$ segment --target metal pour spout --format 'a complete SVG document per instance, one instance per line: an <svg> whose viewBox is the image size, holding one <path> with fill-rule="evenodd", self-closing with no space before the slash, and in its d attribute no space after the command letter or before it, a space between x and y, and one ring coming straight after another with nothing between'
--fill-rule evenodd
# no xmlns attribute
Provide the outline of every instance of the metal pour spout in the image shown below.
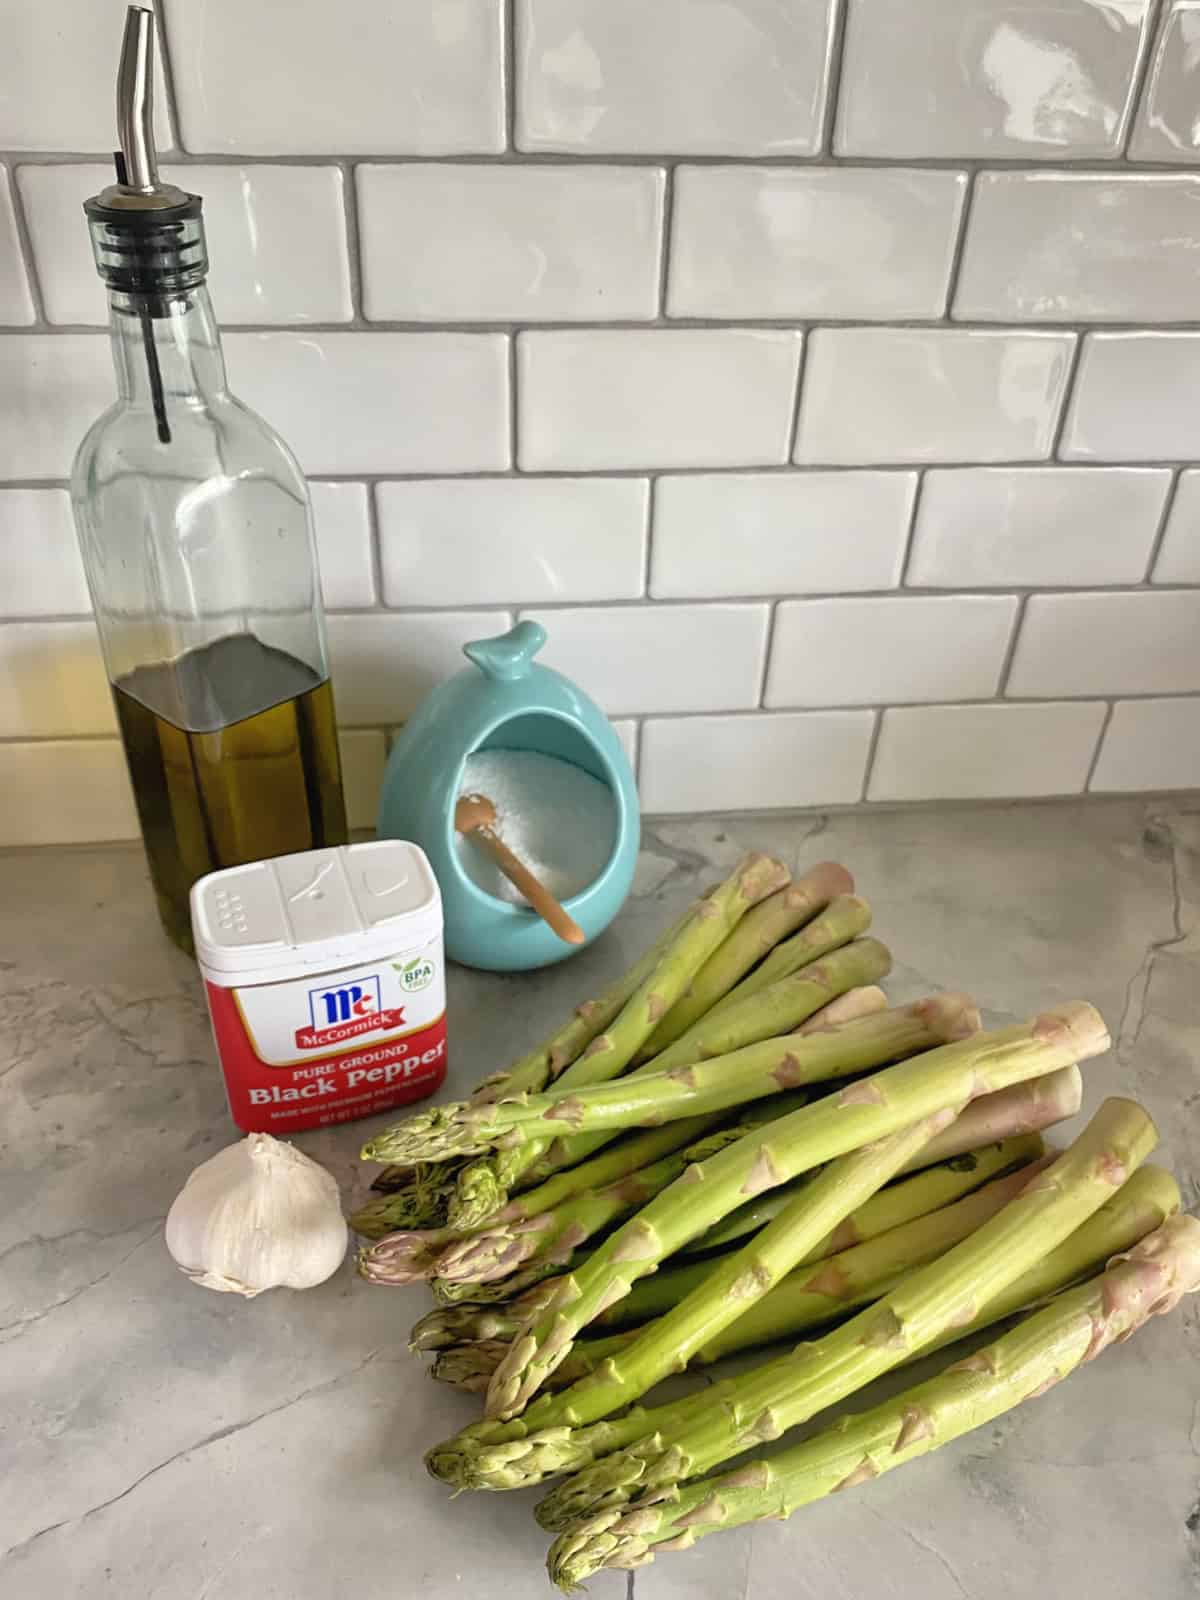
<svg viewBox="0 0 1200 1600"><path fill-rule="evenodd" d="M127 9L117 81L116 104L118 137L121 157L118 179L127 188L143 195L154 194L159 188L153 124L153 84L155 16L152 10L131 4Z"/></svg>

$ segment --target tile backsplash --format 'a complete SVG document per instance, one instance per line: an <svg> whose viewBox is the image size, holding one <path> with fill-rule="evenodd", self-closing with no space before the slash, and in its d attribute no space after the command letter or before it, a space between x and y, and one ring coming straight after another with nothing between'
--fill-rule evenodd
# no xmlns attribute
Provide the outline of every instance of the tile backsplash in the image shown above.
<svg viewBox="0 0 1200 1600"><path fill-rule="evenodd" d="M236 0L157 0L166 62L155 100L165 175L205 196L215 300L234 390L281 431L311 477L352 816L369 826L390 734L475 637L532 615L550 631L545 659L578 679L618 722L650 813L1153 790L1200 784L1200 0L344 0L291 0L285 10ZM0 845L133 837L136 829L64 489L78 439L114 394L102 296L80 205L107 181L115 62L125 0L0 3L0 433Z"/></svg>

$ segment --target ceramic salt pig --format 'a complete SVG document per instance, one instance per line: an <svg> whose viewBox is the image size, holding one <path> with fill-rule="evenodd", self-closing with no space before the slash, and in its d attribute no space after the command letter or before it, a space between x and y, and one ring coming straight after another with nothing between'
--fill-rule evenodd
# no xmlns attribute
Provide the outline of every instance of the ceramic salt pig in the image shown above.
<svg viewBox="0 0 1200 1600"><path fill-rule="evenodd" d="M542 626L526 620L502 635L463 646L471 664L432 691L406 725L393 746L384 777L378 824L379 837L405 838L421 846L433 867L443 898L446 955L464 965L491 970L526 970L562 961L580 947L563 943L533 911L487 894L465 872L454 828L454 810L467 757L482 751L531 751L570 762L605 784L613 794L614 838L608 861L594 880L562 903L591 942L612 921L630 891L639 845L640 823L635 779L619 740L604 714L576 684L534 659L547 638Z"/></svg>

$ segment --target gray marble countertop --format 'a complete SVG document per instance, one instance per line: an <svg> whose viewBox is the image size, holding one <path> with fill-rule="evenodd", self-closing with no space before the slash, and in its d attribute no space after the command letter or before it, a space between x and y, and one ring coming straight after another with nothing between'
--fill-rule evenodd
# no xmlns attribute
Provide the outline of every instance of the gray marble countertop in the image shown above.
<svg viewBox="0 0 1200 1600"><path fill-rule="evenodd" d="M189 1285L165 1255L160 1225L190 1169L232 1139L194 967L160 936L136 849L7 855L0 907L0 1069L5 1087L0 1169L0 1522L0 1591L16 1600L227 1600L549 1595L529 1494L449 1498L421 1469L421 1450L475 1415L475 1402L428 1382L405 1343L424 1291L369 1288L346 1267L322 1288L243 1301ZM1109 1057L1086 1066L1089 1110L1111 1091L1139 1096L1160 1123L1163 1150L1193 1207L1200 1198L1200 810L1135 802L694 821L648 828L634 896L612 931L571 963L537 976L451 974L449 1088L462 1091L540 1036L572 1002L627 963L686 900L750 846L778 851L796 866L832 856L851 866L898 961L888 988L900 1000L941 985L970 989L994 1024L1079 995L1101 1007L1118 1042ZM1028 1596L1177 1600L1200 1593L1200 1307L1192 1301L1036 1402L866 1489L818 1504L790 1521L728 1533L631 1575L606 1573L590 1586L595 1600L905 1600L1000 1600ZM355 1193L362 1124L299 1137Z"/></svg>

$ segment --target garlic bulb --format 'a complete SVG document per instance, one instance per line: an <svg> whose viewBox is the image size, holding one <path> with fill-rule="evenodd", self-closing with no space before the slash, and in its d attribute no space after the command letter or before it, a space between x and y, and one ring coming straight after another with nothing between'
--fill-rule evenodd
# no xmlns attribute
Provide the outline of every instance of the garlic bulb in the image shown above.
<svg viewBox="0 0 1200 1600"><path fill-rule="evenodd" d="M165 1226L165 1243L176 1264L195 1282L210 1288L251 1297L271 1287L309 1288L332 1276L344 1258L349 1238L334 1177L300 1151L265 1134L256 1133L222 1151L194 1170L170 1209Z"/></svg>

